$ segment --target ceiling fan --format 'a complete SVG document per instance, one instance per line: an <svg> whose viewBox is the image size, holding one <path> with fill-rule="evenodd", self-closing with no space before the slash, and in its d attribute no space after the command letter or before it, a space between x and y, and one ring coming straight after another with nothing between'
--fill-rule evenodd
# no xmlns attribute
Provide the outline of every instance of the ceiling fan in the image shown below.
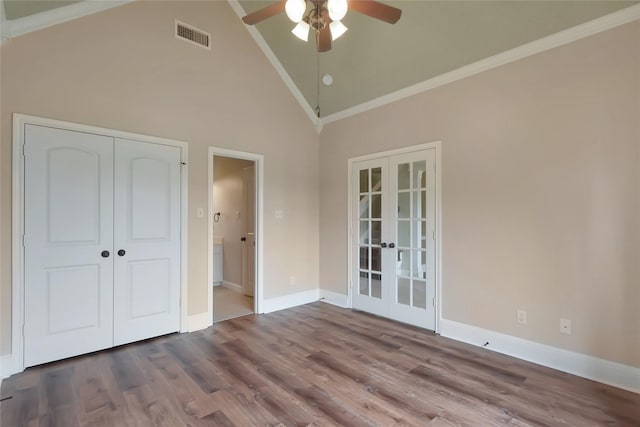
<svg viewBox="0 0 640 427"><path fill-rule="evenodd" d="M253 25L285 11L290 20L297 24L291 33L306 42L311 28L315 31L316 44L318 52L325 52L331 49L331 42L339 37L347 31L347 27L341 22L349 9L394 25L400 18L402 10L373 0L281 0L243 17L242 20L248 25ZM305 14L307 7L307 1L312 6L309 12Z"/></svg>

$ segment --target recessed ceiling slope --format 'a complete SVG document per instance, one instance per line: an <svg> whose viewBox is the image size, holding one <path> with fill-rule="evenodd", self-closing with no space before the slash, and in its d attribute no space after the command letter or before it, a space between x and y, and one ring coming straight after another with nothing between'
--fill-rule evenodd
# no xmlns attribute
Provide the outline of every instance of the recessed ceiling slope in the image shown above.
<svg viewBox="0 0 640 427"><path fill-rule="evenodd" d="M387 1L387 3L402 10L402 18L393 26L349 11L343 21L350 30L333 44L332 50L320 54L320 74L329 73L334 77L334 85L320 88L320 106L323 117L345 110L486 58L639 3L636 1ZM311 107L316 107L317 89L316 66L317 54L314 44L301 41L290 33L291 23L284 13L255 25L259 32ZM266 2L239 0L240 4L247 14L266 6Z"/></svg>

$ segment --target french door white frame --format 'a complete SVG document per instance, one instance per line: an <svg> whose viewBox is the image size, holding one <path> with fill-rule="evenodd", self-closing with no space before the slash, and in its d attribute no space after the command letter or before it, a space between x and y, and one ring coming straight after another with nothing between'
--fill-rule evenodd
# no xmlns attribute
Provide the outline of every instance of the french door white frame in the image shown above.
<svg viewBox="0 0 640 427"><path fill-rule="evenodd" d="M214 173L213 167L214 156L221 156L252 161L255 161L255 177L256 181L255 186L256 191L255 210L255 238L257 242L255 257L254 304L254 311L257 315L262 313L263 299L263 227L264 159L263 155L215 147L209 146L208 151L208 228L207 234L208 244L208 274L207 278L208 294L208 317L209 321L213 322L213 223L213 193L212 189Z"/></svg>
<svg viewBox="0 0 640 427"><path fill-rule="evenodd" d="M436 267L435 282L435 291L436 303L435 312L436 316L435 321L435 332L439 334L442 317L442 253L441 249L442 235L441 168L441 141L435 141L418 145L369 154L348 159L348 171L347 175L348 179L348 222L348 283L348 307L353 308L353 285L352 280L354 269L353 248L353 235L354 231L352 226L353 210L353 193L352 188L353 184L352 176L354 163L369 160L410 153L427 149L435 149L436 167L436 184L435 182L436 195L435 232L436 230L435 249L435 263Z"/></svg>
<svg viewBox="0 0 640 427"><path fill-rule="evenodd" d="M100 135L176 147L181 150L181 161L183 165L181 169L181 253L180 266L181 270L180 291L181 299L180 332L187 332L187 264L188 176L188 146L186 142L80 124L21 114L13 114L12 198L12 318L11 339L12 345L10 366L3 367L3 376L24 371L24 338L23 334L24 320L24 271L25 263L23 242L25 229L24 218L24 204L25 194L24 179L25 165L24 148L25 138L24 129L27 124Z"/></svg>

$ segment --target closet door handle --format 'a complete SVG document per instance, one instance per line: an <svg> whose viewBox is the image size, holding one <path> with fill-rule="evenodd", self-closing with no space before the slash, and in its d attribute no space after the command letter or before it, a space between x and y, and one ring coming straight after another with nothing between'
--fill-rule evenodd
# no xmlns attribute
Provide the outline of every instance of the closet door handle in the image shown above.
<svg viewBox="0 0 640 427"><path fill-rule="evenodd" d="M120 256L124 256L126 253L127 252L123 249L119 249L121 250L118 250L117 254Z"/></svg>
<svg viewBox="0 0 640 427"><path fill-rule="evenodd" d="M108 258L110 254L110 252L106 250L105 250L101 252L101 256L104 258Z"/></svg>
<svg viewBox="0 0 640 427"><path fill-rule="evenodd" d="M395 248L395 244L393 243L391 243L387 246L390 248Z"/></svg>
<svg viewBox="0 0 640 427"><path fill-rule="evenodd" d="M387 246L388 245L384 242L380 244L382 245L381 246L382 248L386 248Z"/></svg>

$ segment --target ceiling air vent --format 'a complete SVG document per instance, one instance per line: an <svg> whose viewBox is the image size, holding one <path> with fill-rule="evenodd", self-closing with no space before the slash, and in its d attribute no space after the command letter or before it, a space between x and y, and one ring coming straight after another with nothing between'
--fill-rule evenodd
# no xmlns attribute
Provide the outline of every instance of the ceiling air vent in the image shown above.
<svg viewBox="0 0 640 427"><path fill-rule="evenodd" d="M176 20L176 37L183 40L190 42L199 46L211 50L211 44L210 46L211 39L210 34L181 22Z"/></svg>

